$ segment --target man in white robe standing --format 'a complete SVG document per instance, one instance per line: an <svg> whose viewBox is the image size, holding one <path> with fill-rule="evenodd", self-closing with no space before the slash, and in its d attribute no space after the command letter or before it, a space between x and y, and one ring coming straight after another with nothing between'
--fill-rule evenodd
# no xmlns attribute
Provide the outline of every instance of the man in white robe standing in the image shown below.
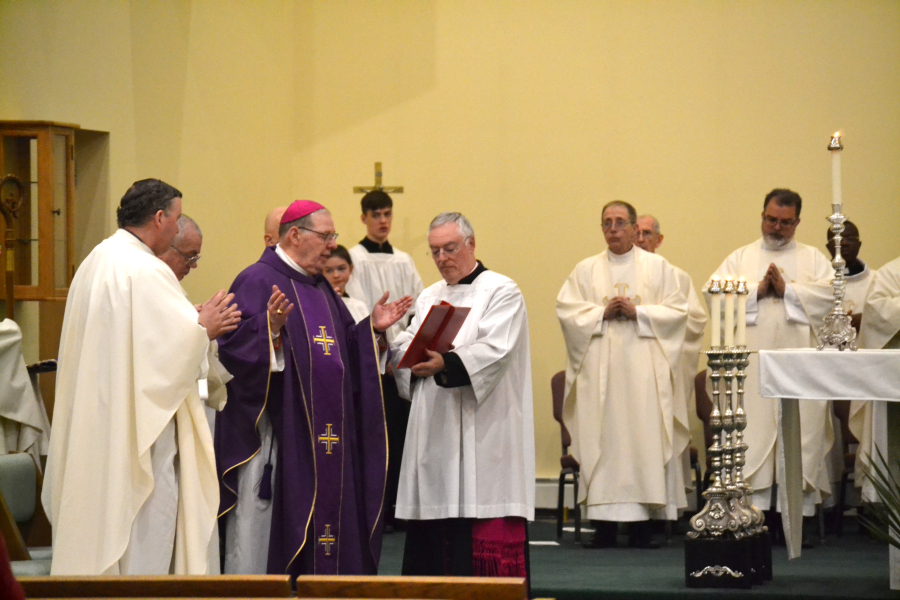
<svg viewBox="0 0 900 600"><path fill-rule="evenodd" d="M673 409L678 412L676 418L679 422L688 423L688 415L691 410L691 399L694 392L694 386L703 339L703 332L708 319L703 302L697 293L692 280L688 273L673 265L683 294L688 300L689 308L682 351L682 387L676 389L676 397L680 398ZM647 252L654 253L662 244L664 238L658 220L650 214L639 216L636 223L635 238L635 245ZM690 439L687 439L681 451L685 483L690 483ZM694 485L702 485L698 480Z"/></svg>
<svg viewBox="0 0 900 600"><path fill-rule="evenodd" d="M748 290L746 317L747 346L750 351L813 347L816 343L815 331L834 304L830 283L833 272L829 261L819 249L797 242L793 239L800 221L802 201L798 194L788 189L774 189L765 197L761 224L762 238L731 253L715 272L720 279L745 277ZM744 406L748 423L744 435L748 446L744 477L754 491L752 502L762 510L769 510L776 501L773 484L782 482L782 468L776 464L779 423L779 400L759 397L759 363L752 353L745 383ZM809 517L815 515L815 507L831 492L825 461L833 443L832 407L830 402L800 402L803 488L803 515ZM703 290L710 289L708 281Z"/></svg>
<svg viewBox="0 0 900 600"><path fill-rule="evenodd" d="M651 519L677 519L679 510L687 507L681 453L691 437L680 389L683 385L682 352L689 306L676 270L663 258L633 246L637 215L632 205L619 200L608 203L602 210L602 227L608 249L577 264L558 294L557 311L567 349L564 420L572 435L571 452L581 465L583 501L596 528L590 547L610 547L616 544L617 522L629 522L629 546L643 548L659 547L652 539Z"/></svg>
<svg viewBox="0 0 900 600"><path fill-rule="evenodd" d="M54 416L54 424L42 500L53 529L52 575L205 574L212 571L210 547L219 502L212 441L196 382L206 376L208 340L236 326L241 316L223 291L197 310L186 298L170 268L156 256L170 248L181 212L181 192L163 182L151 179L135 182L122 198L117 215L120 229L91 252L77 272L70 287L61 336Z"/></svg>
<svg viewBox="0 0 900 600"><path fill-rule="evenodd" d="M859 347L871 349L900 349L900 257L883 266L876 271L866 297L860 330ZM880 448L883 455L888 458L886 421L887 417L886 402L879 401L864 404L871 404L870 410L852 412L856 402L851 405L851 429L857 437L860 443L857 453L855 486L862 486L863 499L872 502L879 501L870 481L863 475L863 471L871 462L870 457L878 453L876 448Z"/></svg>
<svg viewBox="0 0 900 600"><path fill-rule="evenodd" d="M441 213L430 223L428 239L431 253L443 280L427 288L419 297L416 314L409 328L398 336L391 347L400 395L413 398L401 470L396 513L398 519L409 519L402 570L404 575L527 576L526 521L534 518L535 453L528 323L524 299L517 285L507 277L486 269L475 257L475 234L468 220L459 213ZM407 369L396 369L431 306L443 302L472 309L453 342L455 348L445 354L428 351L428 360Z"/></svg>
<svg viewBox="0 0 900 600"><path fill-rule="evenodd" d="M409 296L415 301L423 289L423 284L410 255L392 246L388 239L392 228L393 202L388 194L380 190L374 190L365 194L361 200L361 222L366 226L366 236L356 245L349 249L353 270L345 292L352 298L362 300L369 313L387 290L393 299ZM385 496L385 524L388 531L397 526L394 514L400 470L400 463L403 453L410 408L409 403L399 396L393 372L390 368L382 377L389 446L389 465ZM415 304L409 314L394 325L386 333L388 343L392 342L409 324L416 311Z"/></svg>

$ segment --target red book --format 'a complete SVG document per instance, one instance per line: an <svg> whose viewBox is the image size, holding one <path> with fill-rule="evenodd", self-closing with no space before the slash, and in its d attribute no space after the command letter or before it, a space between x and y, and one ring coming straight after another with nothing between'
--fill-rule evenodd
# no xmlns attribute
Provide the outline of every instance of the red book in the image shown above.
<svg viewBox="0 0 900 600"><path fill-rule="evenodd" d="M427 349L441 354L448 352L452 347L453 341L470 311L470 307L455 307L443 301L439 304L432 306L419 328L397 368L410 368L417 364L428 360Z"/></svg>

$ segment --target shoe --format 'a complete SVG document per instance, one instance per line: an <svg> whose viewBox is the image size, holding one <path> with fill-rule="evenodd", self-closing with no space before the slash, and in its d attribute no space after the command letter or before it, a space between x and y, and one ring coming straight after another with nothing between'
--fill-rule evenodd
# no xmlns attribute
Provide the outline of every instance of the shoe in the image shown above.
<svg viewBox="0 0 900 600"><path fill-rule="evenodd" d="M589 549L608 548L616 548L617 527L617 523L606 521L593 521L592 524L595 529L590 541L584 544L584 547Z"/></svg>
<svg viewBox="0 0 900 600"><path fill-rule="evenodd" d="M637 521L629 524L628 543L628 548L645 549L658 549L660 544L652 540L653 528L653 523L650 521Z"/></svg>

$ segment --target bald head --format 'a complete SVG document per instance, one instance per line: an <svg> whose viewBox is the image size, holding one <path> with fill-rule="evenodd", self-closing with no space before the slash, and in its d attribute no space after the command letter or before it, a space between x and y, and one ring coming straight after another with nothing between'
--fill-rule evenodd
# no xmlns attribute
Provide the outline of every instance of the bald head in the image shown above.
<svg viewBox="0 0 900 600"><path fill-rule="evenodd" d="M637 218L635 233L635 244L644 250L651 253L655 253L656 249L661 245L664 237L660 232L660 225L656 218L648 214Z"/></svg>
<svg viewBox="0 0 900 600"><path fill-rule="evenodd" d="M270 211L266 217L265 222L265 231L264 238L266 246L276 246L280 240L279 231L281 219L287 208L283 206L281 207L277 207Z"/></svg>

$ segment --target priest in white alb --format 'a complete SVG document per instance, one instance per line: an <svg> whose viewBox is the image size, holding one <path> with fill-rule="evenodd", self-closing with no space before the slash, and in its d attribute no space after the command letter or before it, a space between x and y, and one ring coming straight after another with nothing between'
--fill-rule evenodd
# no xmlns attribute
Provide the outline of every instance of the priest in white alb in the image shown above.
<svg viewBox="0 0 900 600"><path fill-rule="evenodd" d="M488 269L475 258L475 234L469 221L459 213L441 213L430 223L428 238L431 254L443 279L425 290L418 297L416 315L410 327L395 339L393 363L401 396L411 398L411 410L400 475L396 514L398 519L409 519L402 569L403 575L458 575L527 577L526 521L534 518L535 453L528 322L523 295L513 280ZM471 309L453 343L455 348L443 354L428 351L428 359L408 369L397 368L431 306L443 302Z"/></svg>
<svg viewBox="0 0 900 600"><path fill-rule="evenodd" d="M871 349L900 349L900 257L883 266L876 271L868 291L862 313L862 321L860 329L859 347ZM871 405L869 410L862 410L856 401L851 404L850 426L860 443L857 453L855 476L856 485L862 487L863 500L878 501L872 483L863 474L872 458L877 452L877 447L887 459L887 432L886 428L887 412L886 402L874 401L870 403L858 403Z"/></svg>
<svg viewBox="0 0 900 600"><path fill-rule="evenodd" d="M0 320L0 382L4 382L0 386L0 454L19 452L28 452L40 470L41 456L47 454L50 430L49 420L38 389L33 385L24 361L22 347L22 333L17 323L10 319Z"/></svg>
<svg viewBox="0 0 900 600"><path fill-rule="evenodd" d="M798 194L788 189L774 189L765 197L761 225L762 237L730 254L714 273L721 279L745 277L749 291L746 306L746 345L750 351L813 347L816 343L816 330L833 305L833 292L830 283L834 271L821 250L795 241L794 236L800 221L802 201ZM748 424L744 434L748 446L744 476L754 491L752 502L762 510L769 510L775 501L773 484L783 482L781 468L776 465L779 418L779 400L760 397L758 362L752 354L745 382L745 408ZM831 402L800 402L804 516L813 516L816 506L831 492L825 460L834 442ZM703 290L710 289L708 281Z"/></svg>
<svg viewBox="0 0 900 600"><path fill-rule="evenodd" d="M683 294L687 297L689 307L681 358L682 385L674 391L679 399L673 410L677 412L676 420L683 423L688 423L688 414L691 410L691 399L694 392L694 386L703 339L703 334L708 318L703 302L697 292L689 273L673 265ZM636 222L635 245L648 252L653 253L660 247L664 239L659 222L653 215L640 215ZM676 450L681 453L685 480L686 484L690 482L690 439L684 441L684 447ZM694 485L702 485L698 480Z"/></svg>
<svg viewBox="0 0 900 600"><path fill-rule="evenodd" d="M600 215L608 249L577 264L558 294L557 311L567 350L564 420L572 436L571 454L580 462L587 517L597 523L592 547L615 546L617 522L629 522L629 546L641 548L654 548L650 519L676 519L687 504L682 455L690 436L683 396L682 355L689 305L677 272L663 257L643 251L633 244L637 215L632 205L618 200L605 205Z"/></svg>
<svg viewBox="0 0 900 600"><path fill-rule="evenodd" d="M52 575L205 574L212 572L210 548L218 504L218 491L211 434L199 394L198 380L206 377L209 340L236 326L241 315L222 291L198 310L187 300L173 272L157 255L166 252L177 232L177 220L181 212L181 192L163 182L151 179L136 182L123 196L117 214L119 230L96 247L80 266L70 287L61 336L52 437L42 498L53 532Z"/></svg>

